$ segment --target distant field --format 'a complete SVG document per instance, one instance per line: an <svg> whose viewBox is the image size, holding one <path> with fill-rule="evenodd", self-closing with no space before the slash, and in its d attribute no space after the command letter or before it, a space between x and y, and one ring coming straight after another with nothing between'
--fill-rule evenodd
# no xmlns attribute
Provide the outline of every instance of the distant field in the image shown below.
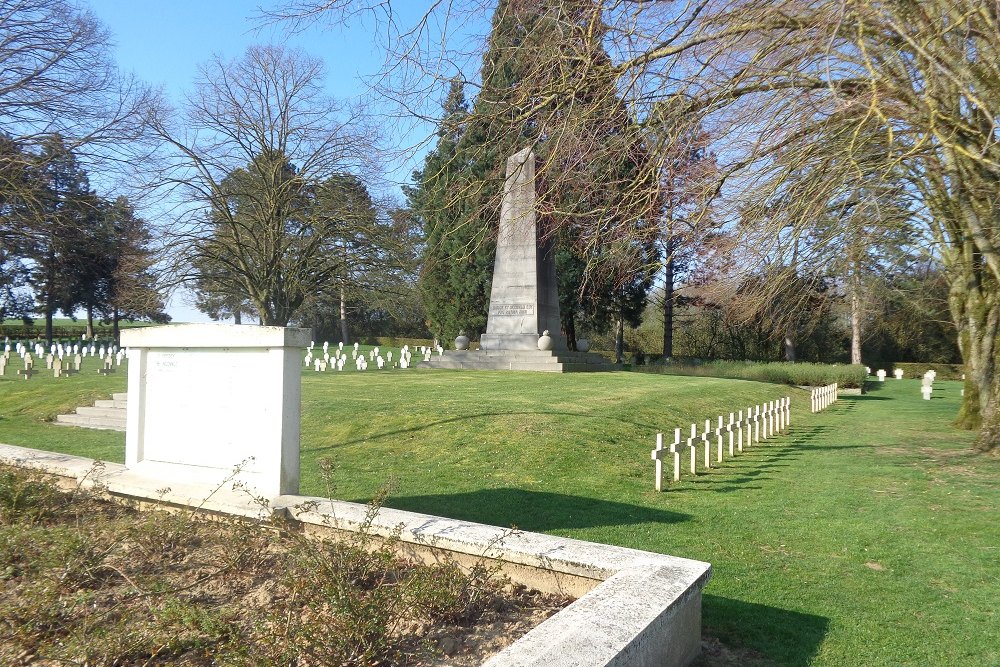
<svg viewBox="0 0 1000 667"><path fill-rule="evenodd" d="M972 434L951 427L959 402L959 382L936 382L933 401L921 400L918 380L888 381L864 396L846 397L822 415L809 415L807 393L778 385L724 379L625 373L564 375L409 370L365 373L303 372L302 492L364 502L391 480L390 506L711 561L715 575L704 593L704 634L739 652L741 665L1000 665L999 583L996 574L1000 543L996 522L1000 505L1000 460L971 453ZM718 468L654 492L650 456L654 433L785 395L793 395L793 434L764 443ZM60 428L38 421L124 387L124 375L14 381L9 374L0 380L0 441L123 461L124 434ZM325 458L334 465L329 490L318 469Z"/></svg>
<svg viewBox="0 0 1000 667"><path fill-rule="evenodd" d="M75 321L69 318L53 318L53 327L71 327L86 326L86 320L81 318ZM123 320L119 324L120 328L151 326L151 322L132 322ZM5 319L2 324L5 326L22 326L25 324L19 319ZM95 329L100 328L106 328L110 330L113 326L110 324L102 324L99 320L95 320L94 325ZM35 318L32 326L44 328L45 323L44 318Z"/></svg>
<svg viewBox="0 0 1000 667"><path fill-rule="evenodd" d="M0 326L0 340L6 337L13 340L26 339L36 339L45 336L45 324L44 319L35 319L32 325L26 327L20 319L5 319ZM85 319L74 321L68 318L56 318L53 322L53 335L55 339L79 338L86 330L86 323ZM106 338L113 336L113 328L111 324L104 325L95 319L94 326L94 333L97 338ZM120 329L137 327L150 326L150 322L133 322L121 321L119 325Z"/></svg>

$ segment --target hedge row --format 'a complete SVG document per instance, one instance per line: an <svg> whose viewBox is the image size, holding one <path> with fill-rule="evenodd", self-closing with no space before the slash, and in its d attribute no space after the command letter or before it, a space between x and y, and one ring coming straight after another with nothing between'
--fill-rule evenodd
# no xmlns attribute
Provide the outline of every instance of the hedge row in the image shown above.
<svg viewBox="0 0 1000 667"><path fill-rule="evenodd" d="M892 364L892 369L887 371L890 377L895 369L903 369L905 378L920 378L929 370L934 370L937 374L937 379L946 380L961 380L965 370L963 364L925 363L896 362ZM878 369L873 368L873 373Z"/></svg>
<svg viewBox="0 0 1000 667"><path fill-rule="evenodd" d="M21 324L9 325L0 325L0 339L7 338L14 340L45 339L45 325L25 325ZM82 336L86 335L86 325L58 325L53 327L53 337L58 340L65 341L70 339L76 342L80 342ZM111 338L113 333L113 327L109 325L95 325L94 334L96 339ZM149 325L148 323L136 324L128 324L122 323L119 328L123 329Z"/></svg>
<svg viewBox="0 0 1000 667"><path fill-rule="evenodd" d="M704 362L674 362L643 367L643 372L649 372L676 375L713 377L748 380L800 386L824 386L835 382L842 388L860 388L866 377L865 367L860 365L833 365L812 363L763 362L718 361Z"/></svg>
<svg viewBox="0 0 1000 667"><path fill-rule="evenodd" d="M417 338L382 336L361 336L358 340L362 345L381 346L393 348L401 348L405 345L409 345L411 348L419 346L433 346L433 339ZM453 345L445 345L445 347L453 347Z"/></svg>

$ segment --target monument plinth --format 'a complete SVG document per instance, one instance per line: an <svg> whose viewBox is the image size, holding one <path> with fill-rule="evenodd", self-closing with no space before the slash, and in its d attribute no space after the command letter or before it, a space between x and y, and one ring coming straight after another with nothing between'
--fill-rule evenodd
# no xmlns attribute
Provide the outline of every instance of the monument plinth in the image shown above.
<svg viewBox="0 0 1000 667"><path fill-rule="evenodd" d="M529 147L509 157L507 162L486 331L481 337L479 351L450 351L442 357L417 365L421 367L487 370L526 370L560 372L610 369L610 364L599 355L568 351L565 337L560 333L561 326L554 254L551 243L539 227L536 214L535 155ZM551 349L539 350L539 336L549 331Z"/></svg>

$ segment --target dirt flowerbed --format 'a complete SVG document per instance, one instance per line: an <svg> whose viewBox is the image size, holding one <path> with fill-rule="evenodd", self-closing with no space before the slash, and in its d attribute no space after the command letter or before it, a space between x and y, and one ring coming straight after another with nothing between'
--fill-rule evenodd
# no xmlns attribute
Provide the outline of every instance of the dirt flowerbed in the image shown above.
<svg viewBox="0 0 1000 667"><path fill-rule="evenodd" d="M239 520L206 521L185 512L139 511L89 492L60 490L41 475L14 468L0 468L0 665L298 665L477 665L569 602L509 585L492 562L484 562L468 574L451 564L421 565L398 559L388 544L377 544L363 532L347 543L307 539L283 527Z"/></svg>

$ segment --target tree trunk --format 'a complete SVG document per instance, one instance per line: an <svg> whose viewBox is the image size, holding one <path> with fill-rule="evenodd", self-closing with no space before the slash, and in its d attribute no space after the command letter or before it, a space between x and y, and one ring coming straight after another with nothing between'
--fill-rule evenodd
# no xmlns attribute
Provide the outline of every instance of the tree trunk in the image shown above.
<svg viewBox="0 0 1000 667"><path fill-rule="evenodd" d="M981 430L976 442L976 449L994 450L1000 442L1000 380L996 374L997 336L1000 331L1000 295L995 290L981 284L983 276L968 276L968 280L953 282L949 296L949 302L953 319L958 329L958 340L966 371L965 388L963 400L956 423L965 428Z"/></svg>
<svg viewBox="0 0 1000 667"><path fill-rule="evenodd" d="M796 362L796 353L793 335L794 332L789 328L787 328L783 340L784 353L785 361L790 362Z"/></svg>
<svg viewBox="0 0 1000 667"><path fill-rule="evenodd" d="M615 351L616 363L621 364L624 360L624 320L622 316L617 320L615 343Z"/></svg>
<svg viewBox="0 0 1000 667"><path fill-rule="evenodd" d="M234 324L238 325L242 325L242 315L241 310L238 308L233 311Z"/></svg>
<svg viewBox="0 0 1000 667"><path fill-rule="evenodd" d="M52 239L50 239L48 255L48 265L46 268L46 279L45 294L46 298L44 306L45 324L45 334L47 345L51 347L53 340L53 316L55 308L54 303L55 267L55 254Z"/></svg>
<svg viewBox="0 0 1000 667"><path fill-rule="evenodd" d="M86 335L88 339L92 339L94 335L93 324L93 306L89 303L86 308Z"/></svg>
<svg viewBox="0 0 1000 667"><path fill-rule="evenodd" d="M564 326L567 346L570 351L577 351L576 342L575 319L574 313L569 313L569 317L564 319Z"/></svg>
<svg viewBox="0 0 1000 667"><path fill-rule="evenodd" d="M672 249L672 242L668 241L667 246L667 257L664 264L665 273L664 282L663 323L664 328L663 335L663 354L664 360L671 360L673 353L672 346L673 338L672 334L674 306L674 263Z"/></svg>
<svg viewBox="0 0 1000 667"><path fill-rule="evenodd" d="M341 339L345 346L350 344L346 308L346 294L343 286L340 291L340 317Z"/></svg>
<svg viewBox="0 0 1000 667"><path fill-rule="evenodd" d="M51 307L46 307L45 314L45 337L48 345L51 346L53 339L53 311Z"/></svg>
<svg viewBox="0 0 1000 667"><path fill-rule="evenodd" d="M120 339L120 329L119 325L120 317L119 311L117 307L113 307L112 311L113 335L114 343L118 346Z"/></svg>
<svg viewBox="0 0 1000 667"><path fill-rule="evenodd" d="M861 346L862 328L861 322L862 314L860 292L860 286L858 281L855 277L852 281L851 306L851 364L859 365L862 364Z"/></svg>

